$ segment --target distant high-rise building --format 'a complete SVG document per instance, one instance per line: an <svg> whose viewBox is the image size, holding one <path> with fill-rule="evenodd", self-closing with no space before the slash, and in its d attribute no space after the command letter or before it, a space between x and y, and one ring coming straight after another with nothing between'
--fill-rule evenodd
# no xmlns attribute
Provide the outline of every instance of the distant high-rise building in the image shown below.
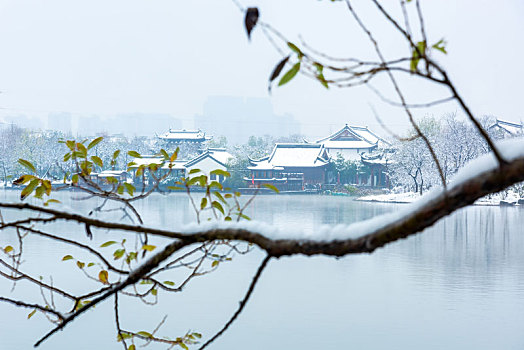
<svg viewBox="0 0 524 350"><path fill-rule="evenodd" d="M62 112L60 113L50 113L47 118L48 119L47 128L53 130L61 131L65 133L72 133L72 117L70 113Z"/></svg>
<svg viewBox="0 0 524 350"><path fill-rule="evenodd" d="M261 136L265 135L280 136L287 136L300 133L300 124L290 115L278 115L274 113L270 98L252 98L225 96L214 96L208 98L204 105L203 114L195 116L195 128L204 130L214 135L226 136L230 143L243 143L251 136Z"/></svg>

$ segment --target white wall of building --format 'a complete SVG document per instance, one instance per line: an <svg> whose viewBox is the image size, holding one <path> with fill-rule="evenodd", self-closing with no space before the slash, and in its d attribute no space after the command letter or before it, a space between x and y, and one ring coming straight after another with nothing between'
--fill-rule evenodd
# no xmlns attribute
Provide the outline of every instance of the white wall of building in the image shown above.
<svg viewBox="0 0 524 350"><path fill-rule="evenodd" d="M210 157L206 157L194 164L189 167L186 164L186 177L192 169L199 169L212 180L219 180L218 178L216 179L211 179L210 172L214 170L219 169L226 171L227 171L227 168L216 161Z"/></svg>

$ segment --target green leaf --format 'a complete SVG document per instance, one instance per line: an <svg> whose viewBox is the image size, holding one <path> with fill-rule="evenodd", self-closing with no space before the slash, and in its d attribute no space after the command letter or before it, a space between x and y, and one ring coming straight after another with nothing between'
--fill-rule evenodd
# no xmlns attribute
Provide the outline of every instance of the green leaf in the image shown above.
<svg viewBox="0 0 524 350"><path fill-rule="evenodd" d="M221 204L217 201L213 201L212 203L212 207L216 208L218 210L223 214L224 214L224 210Z"/></svg>
<svg viewBox="0 0 524 350"><path fill-rule="evenodd" d="M126 349L129 350L136 350L136 346L133 344L132 344Z"/></svg>
<svg viewBox="0 0 524 350"><path fill-rule="evenodd" d="M250 219L251 221L251 218L244 214L239 214L240 217L244 219L249 221Z"/></svg>
<svg viewBox="0 0 524 350"><path fill-rule="evenodd" d="M44 206L47 206L52 203L62 203L58 200L54 199L51 199L47 200L44 204Z"/></svg>
<svg viewBox="0 0 524 350"><path fill-rule="evenodd" d="M207 205L207 198L205 197L204 196L201 200L200 209L203 210Z"/></svg>
<svg viewBox="0 0 524 350"><path fill-rule="evenodd" d="M122 339L128 339L133 338L133 335L125 332L121 332L121 334L118 334L117 339L118 342L122 341Z"/></svg>
<svg viewBox="0 0 524 350"><path fill-rule="evenodd" d="M119 156L120 152L120 150L116 150L113 154L113 155L112 159L114 160Z"/></svg>
<svg viewBox="0 0 524 350"><path fill-rule="evenodd" d="M196 169L191 169L188 174L190 175L201 172L201 171L202 170L198 169L194 168Z"/></svg>
<svg viewBox="0 0 524 350"><path fill-rule="evenodd" d="M108 279L108 271L104 270L102 270L101 272L100 270L98 277L101 283L102 282L104 284L109 284Z"/></svg>
<svg viewBox="0 0 524 350"><path fill-rule="evenodd" d="M132 184L126 183L124 183L124 185L125 189L130 196L133 196L134 190L135 192L135 188Z"/></svg>
<svg viewBox="0 0 524 350"><path fill-rule="evenodd" d="M216 181L212 181L209 183L209 187L210 189L214 187L218 188L220 190L224 189L223 188L222 184Z"/></svg>
<svg viewBox="0 0 524 350"><path fill-rule="evenodd" d="M329 86L327 81L323 75L322 73L321 73L317 75L317 80L327 89L329 89Z"/></svg>
<svg viewBox="0 0 524 350"><path fill-rule="evenodd" d="M268 184L263 184L262 186L271 190L277 193L279 193L278 187L277 189L274 185Z"/></svg>
<svg viewBox="0 0 524 350"><path fill-rule="evenodd" d="M227 205L227 203L225 199L223 197L219 192L213 192L213 196L214 195L223 203Z"/></svg>
<svg viewBox="0 0 524 350"><path fill-rule="evenodd" d="M302 51L294 44L290 42L287 42L287 46L294 52L298 55L299 59L303 59L302 58L304 55Z"/></svg>
<svg viewBox="0 0 524 350"><path fill-rule="evenodd" d="M447 52L445 48L446 42L443 38L436 43L432 45L432 49L433 48L440 51L445 54L447 54Z"/></svg>
<svg viewBox="0 0 524 350"><path fill-rule="evenodd" d="M185 350L189 350L189 349L186 344L185 344L182 342L181 342L177 344Z"/></svg>
<svg viewBox="0 0 524 350"><path fill-rule="evenodd" d="M125 250L126 249L117 249L119 250L115 250L113 254L114 258L114 260L118 260L118 259L122 258L123 254L124 256Z"/></svg>
<svg viewBox="0 0 524 350"><path fill-rule="evenodd" d="M170 281L164 281L163 284L170 286L174 286L175 284L174 282Z"/></svg>
<svg viewBox="0 0 524 350"><path fill-rule="evenodd" d="M124 187L123 185L119 185L117 188L117 193L121 195L122 195L124 191Z"/></svg>
<svg viewBox="0 0 524 350"><path fill-rule="evenodd" d="M97 138L96 138L90 142L87 148L89 150L94 147L98 144L103 140L103 137L99 137Z"/></svg>
<svg viewBox="0 0 524 350"><path fill-rule="evenodd" d="M157 296L158 291L156 290L158 289L153 289L155 288L151 289L151 293L153 296Z"/></svg>
<svg viewBox="0 0 524 350"><path fill-rule="evenodd" d="M288 71L287 71L281 79L278 84L278 86L281 86L287 83L294 78L299 71L301 66L300 62L298 62Z"/></svg>
<svg viewBox="0 0 524 350"><path fill-rule="evenodd" d="M45 191L45 188L42 186L40 186L36 188L35 193L35 198L43 199L42 198L42 197Z"/></svg>
<svg viewBox="0 0 524 350"><path fill-rule="evenodd" d="M100 167L103 167L103 163L102 159L97 156L91 156L91 161L92 159L93 163Z"/></svg>
<svg viewBox="0 0 524 350"><path fill-rule="evenodd" d="M72 177L72 180L73 184L77 184L79 179L79 175L78 174L74 174Z"/></svg>
<svg viewBox="0 0 524 350"><path fill-rule="evenodd" d="M34 179L30 181L30 182L21 192L21 200L23 200L33 192L36 187L39 183L39 179Z"/></svg>
<svg viewBox="0 0 524 350"><path fill-rule="evenodd" d="M137 158L142 158L142 157L138 152L134 151L128 151L128 153L127 154L132 157Z"/></svg>
<svg viewBox="0 0 524 350"><path fill-rule="evenodd" d="M108 241L99 246L102 247L107 247L109 246L118 243L115 241Z"/></svg>
<svg viewBox="0 0 524 350"><path fill-rule="evenodd" d="M168 153L163 149L162 148L159 152L160 156L161 154L165 160L169 160L170 157Z"/></svg>
<svg viewBox="0 0 524 350"><path fill-rule="evenodd" d="M207 179L208 178L204 175L199 176L195 177L194 177L188 180L186 184L188 187L193 185L197 183L198 181L201 185L201 183L206 181Z"/></svg>
<svg viewBox="0 0 524 350"><path fill-rule="evenodd" d="M87 156L87 148L81 143L77 143L76 145L79 152L80 159L81 158L86 158Z"/></svg>
<svg viewBox="0 0 524 350"><path fill-rule="evenodd" d="M218 260L214 260L211 265L213 267L215 267L219 265L219 261Z"/></svg>
<svg viewBox="0 0 524 350"><path fill-rule="evenodd" d="M151 338L153 337L151 333L144 331L141 331L137 332L137 334L147 338Z"/></svg>
<svg viewBox="0 0 524 350"><path fill-rule="evenodd" d="M73 259L73 256L71 255L67 255L63 257L62 260L63 261L65 261Z"/></svg>
<svg viewBox="0 0 524 350"><path fill-rule="evenodd" d="M36 173L36 170L33 164L30 162L26 160L20 158L19 160L18 158L18 163L34 173Z"/></svg>
<svg viewBox="0 0 524 350"><path fill-rule="evenodd" d="M425 41L421 41L416 44L416 48L413 48L412 57L410 63L410 69L412 72L416 72L418 68L418 64L421 58L425 56L426 52L426 43Z"/></svg>
<svg viewBox="0 0 524 350"><path fill-rule="evenodd" d="M170 162L172 163L173 162L178 158L179 148L178 146L177 148L173 153L170 158Z"/></svg>
<svg viewBox="0 0 524 350"><path fill-rule="evenodd" d="M21 177L14 181L13 182L14 185L21 185L26 183L35 178L35 176L31 175L22 175Z"/></svg>
<svg viewBox="0 0 524 350"><path fill-rule="evenodd" d="M229 172L221 169L215 169L210 172L210 174L214 174L218 176L230 177L232 175Z"/></svg>
<svg viewBox="0 0 524 350"><path fill-rule="evenodd" d="M65 143L68 148L72 151L76 150L75 149L75 144L76 144L74 140L67 140L66 143Z"/></svg>
<svg viewBox="0 0 524 350"><path fill-rule="evenodd" d="M35 314L37 310L35 309L30 313L28 314L27 319L29 319Z"/></svg>
<svg viewBox="0 0 524 350"><path fill-rule="evenodd" d="M13 251L13 247L9 245L7 246L3 249L6 254L12 251Z"/></svg>

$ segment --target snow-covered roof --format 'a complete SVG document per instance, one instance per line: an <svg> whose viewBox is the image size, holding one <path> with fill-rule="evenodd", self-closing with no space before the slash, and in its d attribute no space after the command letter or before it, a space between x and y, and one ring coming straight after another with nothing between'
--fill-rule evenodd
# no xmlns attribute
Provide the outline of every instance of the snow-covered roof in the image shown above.
<svg viewBox="0 0 524 350"><path fill-rule="evenodd" d="M116 177L124 175L126 175L126 171L120 170L105 170L99 173L92 173L89 175L95 175L98 177Z"/></svg>
<svg viewBox="0 0 524 350"><path fill-rule="evenodd" d="M317 167L322 166L328 163L328 158L323 145L321 144L286 143L278 143L275 146L270 156L265 157L258 160L250 160L252 166L247 169L254 170L283 170L283 167Z"/></svg>
<svg viewBox="0 0 524 350"><path fill-rule="evenodd" d="M234 159L232 155L223 148L209 148L207 151L194 158L186 163L185 166L186 168L194 165L206 158L211 158L225 167L228 161Z"/></svg>
<svg viewBox="0 0 524 350"><path fill-rule="evenodd" d="M198 130L185 130L187 129L179 130L169 129L169 131L165 133L158 136L160 139L176 141L180 141L181 142L186 141L193 142L197 141L200 142L211 139L211 137L205 135L205 132Z"/></svg>
<svg viewBox="0 0 524 350"><path fill-rule="evenodd" d="M141 158L134 158L133 162L136 164L129 167L129 168L133 169L137 168L142 165L149 166L147 165L154 164L160 165L164 162L163 169L170 169L168 161L164 161L162 157L152 156L144 156ZM174 161L172 166L171 169L176 170L181 170L185 169L185 168L184 164L188 161L184 160L180 160L178 161Z"/></svg>
<svg viewBox="0 0 524 350"><path fill-rule="evenodd" d="M520 135L524 133L524 124L522 123L519 124L517 123L497 119L495 124L490 127L490 129L493 128L497 127L513 136L518 135Z"/></svg>
<svg viewBox="0 0 524 350"><path fill-rule="evenodd" d="M393 162L391 158L391 152L379 151L378 152L374 152L370 154L361 154L361 159L364 164L368 164L387 165L391 165Z"/></svg>
<svg viewBox="0 0 524 350"><path fill-rule="evenodd" d="M390 146L390 143L383 139L372 131L367 127L355 126L349 126L347 123L343 128L332 134L314 142L318 144L324 144L325 147L329 149L335 148L340 149L361 149L370 148L378 146L379 142L383 143L386 146Z"/></svg>

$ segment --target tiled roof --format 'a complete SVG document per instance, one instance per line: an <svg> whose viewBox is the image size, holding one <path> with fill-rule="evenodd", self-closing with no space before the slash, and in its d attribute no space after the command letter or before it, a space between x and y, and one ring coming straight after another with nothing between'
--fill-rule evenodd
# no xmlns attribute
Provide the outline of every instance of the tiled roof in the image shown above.
<svg viewBox="0 0 524 350"><path fill-rule="evenodd" d="M185 165L185 167L190 167L204 159L209 157L213 159L223 166L226 166L227 162L234 157L224 149L220 148L210 148L210 149L189 161Z"/></svg>
<svg viewBox="0 0 524 350"><path fill-rule="evenodd" d="M183 140L192 141L202 141L211 139L210 137L205 135L205 133L200 130L176 130L170 129L169 131L163 134L158 136L159 138L169 140L178 140L185 141Z"/></svg>
<svg viewBox="0 0 524 350"><path fill-rule="evenodd" d="M317 167L322 166L328 163L328 160L325 154L325 147L321 144L286 143L276 144L270 156L257 160L250 160L252 166L248 169L267 170L272 170L270 169L280 170L284 167Z"/></svg>
<svg viewBox="0 0 524 350"><path fill-rule="evenodd" d="M524 133L524 125L511 122L498 119L497 119L495 124L490 127L491 128L498 127L503 130L512 135L519 135Z"/></svg>
<svg viewBox="0 0 524 350"><path fill-rule="evenodd" d="M348 126L347 123L344 127L331 135L314 142L318 144L324 144L325 147L329 149L333 148L342 149L358 149L371 148L377 146L381 142L388 146L391 144L374 133L366 127L354 126Z"/></svg>

